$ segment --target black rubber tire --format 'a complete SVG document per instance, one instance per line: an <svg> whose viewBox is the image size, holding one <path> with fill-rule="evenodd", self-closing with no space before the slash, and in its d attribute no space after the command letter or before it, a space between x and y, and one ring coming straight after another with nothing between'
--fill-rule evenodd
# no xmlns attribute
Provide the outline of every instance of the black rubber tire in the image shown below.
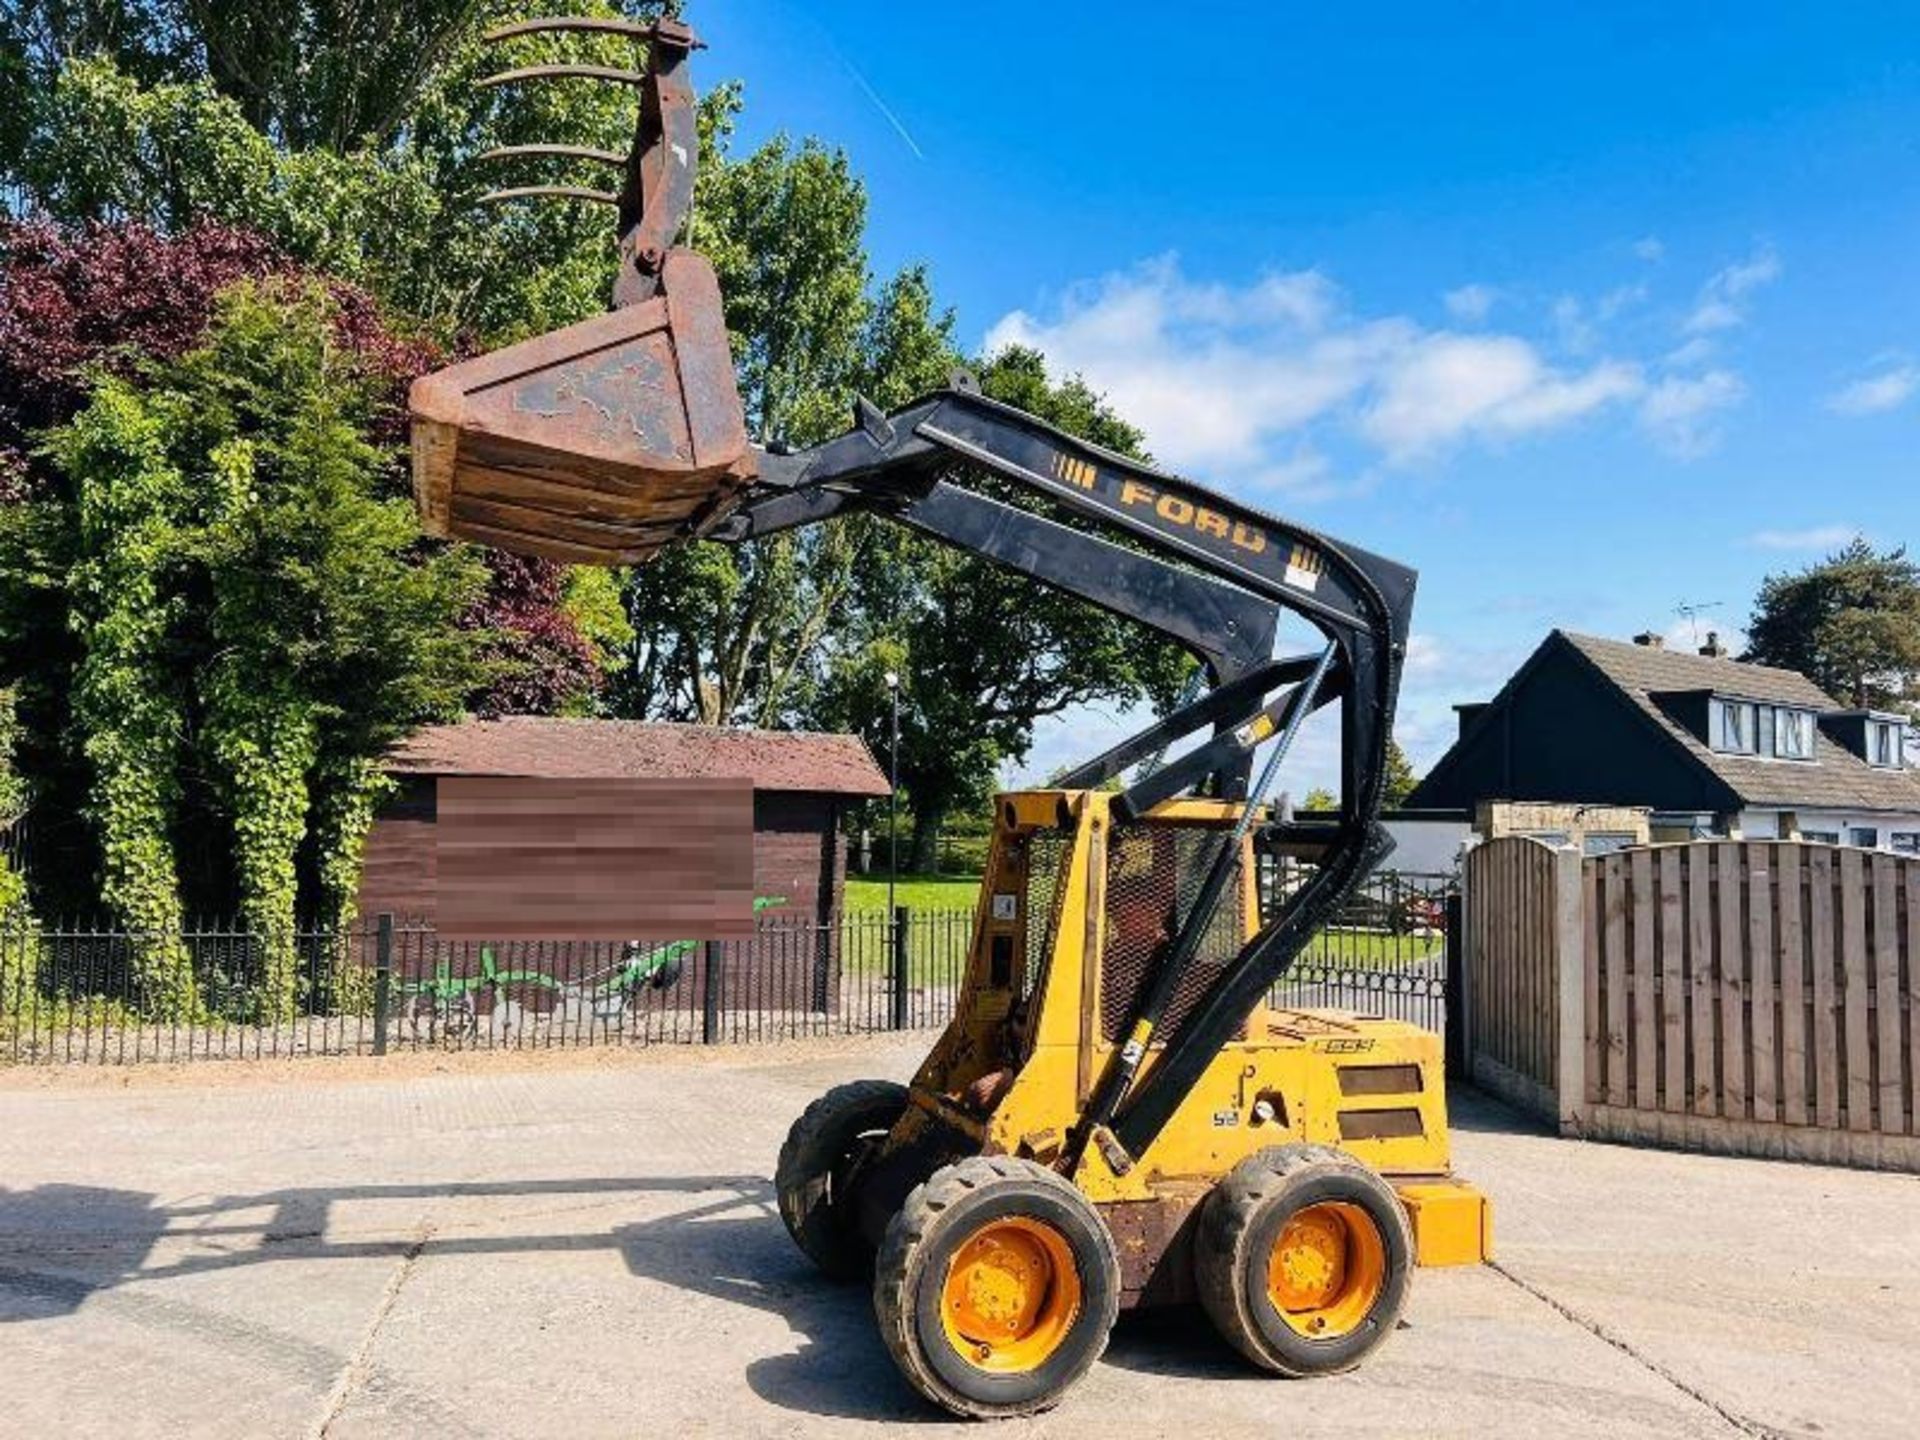
<svg viewBox="0 0 1920 1440"><path fill-rule="evenodd" d="M1113 1239L1097 1210L1076 1187L1056 1173L1030 1161L1005 1157L972 1157L943 1168L913 1190L888 1227L875 1264L874 1303L882 1338L904 1376L919 1393L952 1413L969 1418L999 1418L1028 1415L1052 1408L1103 1354L1120 1305L1120 1269ZM949 1340L941 1321L940 1306L950 1259L984 1222L1011 1214L1045 1221L1068 1243L1081 1284L1081 1305L1058 1349L1040 1367L1026 1373L991 1373L973 1365Z"/></svg>
<svg viewBox="0 0 1920 1440"><path fill-rule="evenodd" d="M775 1179L779 1212L795 1243L829 1278L858 1280L870 1273L874 1254L861 1233L849 1170L864 1148L893 1127L910 1105L907 1087L891 1081L863 1080L836 1086L811 1103L794 1123L779 1153Z"/></svg>
<svg viewBox="0 0 1920 1440"><path fill-rule="evenodd" d="M1405 1306L1412 1277L1412 1235L1403 1207L1394 1191L1379 1175L1345 1152L1326 1146L1296 1145L1264 1148L1240 1162L1208 1197L1201 1215L1194 1256L1196 1285L1203 1307L1222 1336L1254 1364L1293 1379L1352 1370L1391 1335ZM1338 1201L1355 1205L1372 1220L1384 1245L1385 1270L1381 1292L1360 1324L1346 1335L1325 1339L1303 1336L1284 1323L1267 1290L1268 1261L1283 1226L1292 1215L1313 1204Z"/></svg>

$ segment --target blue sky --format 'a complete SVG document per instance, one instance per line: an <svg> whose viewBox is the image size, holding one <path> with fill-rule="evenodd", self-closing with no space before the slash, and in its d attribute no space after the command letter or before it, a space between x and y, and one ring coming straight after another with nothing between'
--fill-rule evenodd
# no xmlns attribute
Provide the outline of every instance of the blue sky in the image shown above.
<svg viewBox="0 0 1920 1440"><path fill-rule="evenodd" d="M746 144L778 128L844 146L871 187L870 241L877 270L924 260L970 347L1021 339L1110 395L1165 465L1417 567L1422 576L1399 733L1423 769L1450 739L1453 701L1485 697L1553 625L1619 636L1648 627L1692 638L1682 602L1718 602L1700 625L1737 633L1763 574L1808 563L1857 530L1881 544L1913 539L1920 486L1920 12L1911 5L1528 5L916 6L705 0L687 11L712 48L698 58L697 84L737 77L747 83ZM1095 713L1047 729L1021 775L1039 774L1100 744L1125 722ZM1311 736L1296 787L1331 774L1330 736Z"/></svg>

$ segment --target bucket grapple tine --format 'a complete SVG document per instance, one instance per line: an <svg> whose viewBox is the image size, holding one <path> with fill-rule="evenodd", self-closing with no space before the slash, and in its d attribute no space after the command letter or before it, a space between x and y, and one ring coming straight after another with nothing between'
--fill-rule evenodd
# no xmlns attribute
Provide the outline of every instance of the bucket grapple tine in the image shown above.
<svg viewBox="0 0 1920 1440"><path fill-rule="evenodd" d="M557 62L515 68L484 77L474 82L480 89L532 81L565 78L582 78L642 87L647 80L646 72L594 64Z"/></svg>
<svg viewBox="0 0 1920 1440"><path fill-rule="evenodd" d="M554 184L542 184L492 190L479 196L476 203L486 204L528 198L564 198L615 206L621 203L620 196L612 192L581 186Z"/></svg>
<svg viewBox="0 0 1920 1440"><path fill-rule="evenodd" d="M581 160L623 167L625 181L617 193L573 184L532 184L490 191L480 197L481 204L532 198L553 198L609 204L618 209L617 230L621 262L613 293L614 308L636 304L659 294L663 264L691 209L697 148L696 103L685 69L686 57L703 44L685 23L667 17L650 23L576 16L541 17L498 27L482 38L491 45L529 36L583 34L616 36L647 48L647 66L635 69L572 61L532 64L504 70L476 81L483 88L575 78L631 86L641 93L633 140L627 154L585 145L523 144L494 147L475 158L489 162L537 157Z"/></svg>
<svg viewBox="0 0 1920 1440"><path fill-rule="evenodd" d="M657 22L639 22L611 18L580 16L550 16L532 18L499 26L483 35L482 41L489 44L533 34L558 33L596 33L618 35L643 43L649 42L655 38ZM705 48L695 39L692 43L694 48Z"/></svg>
<svg viewBox="0 0 1920 1440"><path fill-rule="evenodd" d="M570 144L517 144L497 147L484 152L474 158L479 161L492 161L531 156L571 158L583 159L603 164L624 167L629 163L629 156L619 152L590 146Z"/></svg>

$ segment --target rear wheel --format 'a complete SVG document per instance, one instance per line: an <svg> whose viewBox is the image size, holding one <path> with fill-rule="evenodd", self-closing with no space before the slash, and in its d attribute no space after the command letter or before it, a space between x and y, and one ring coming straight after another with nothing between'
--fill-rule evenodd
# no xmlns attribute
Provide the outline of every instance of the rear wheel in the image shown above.
<svg viewBox="0 0 1920 1440"><path fill-rule="evenodd" d="M1392 1188L1366 1165L1331 1147L1303 1146L1268 1147L1241 1161L1206 1201L1195 1250L1196 1283L1204 1307L1223 1336L1253 1362L1276 1373L1297 1378L1352 1369L1389 1336L1404 1307L1410 1282L1412 1243L1406 1216Z"/></svg>
<svg viewBox="0 0 1920 1440"><path fill-rule="evenodd" d="M875 1265L875 1309L884 1340L906 1378L923 1395L959 1416L1000 1417L1034 1413L1053 1406L1102 1354L1118 1310L1120 1276L1113 1240L1095 1208L1069 1181L1036 1163L1003 1157L973 1157L942 1169L914 1190L890 1224Z"/></svg>
<svg viewBox="0 0 1920 1440"><path fill-rule="evenodd" d="M792 1126L778 1158L776 1174L778 1205L783 1221L798 1246L828 1276L838 1279L860 1279L871 1269L872 1251L860 1232L855 1199L861 1168L910 1105L907 1088L894 1082L865 1079L835 1087L810 1104Z"/></svg>

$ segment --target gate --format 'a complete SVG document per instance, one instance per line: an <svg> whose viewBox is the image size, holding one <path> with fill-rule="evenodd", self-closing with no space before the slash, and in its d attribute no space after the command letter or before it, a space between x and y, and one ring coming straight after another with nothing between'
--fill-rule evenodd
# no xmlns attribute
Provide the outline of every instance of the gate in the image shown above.
<svg viewBox="0 0 1920 1440"><path fill-rule="evenodd" d="M1464 860L1462 1012L1466 1033L1459 1048L1472 1080L1529 1110L1549 1117L1555 1113L1560 1059L1560 940L1565 904L1579 905L1579 853L1557 851L1538 840L1518 836L1493 839L1470 850Z"/></svg>
<svg viewBox="0 0 1920 1440"><path fill-rule="evenodd" d="M1439 1033L1445 1032L1448 1006L1448 916L1459 890L1452 875L1380 871L1370 875L1334 921L1313 937L1290 971L1269 993L1268 1003L1277 1007L1345 1009L1402 1020ZM1263 857L1261 895L1267 914L1304 884L1312 869L1306 864L1281 857Z"/></svg>

